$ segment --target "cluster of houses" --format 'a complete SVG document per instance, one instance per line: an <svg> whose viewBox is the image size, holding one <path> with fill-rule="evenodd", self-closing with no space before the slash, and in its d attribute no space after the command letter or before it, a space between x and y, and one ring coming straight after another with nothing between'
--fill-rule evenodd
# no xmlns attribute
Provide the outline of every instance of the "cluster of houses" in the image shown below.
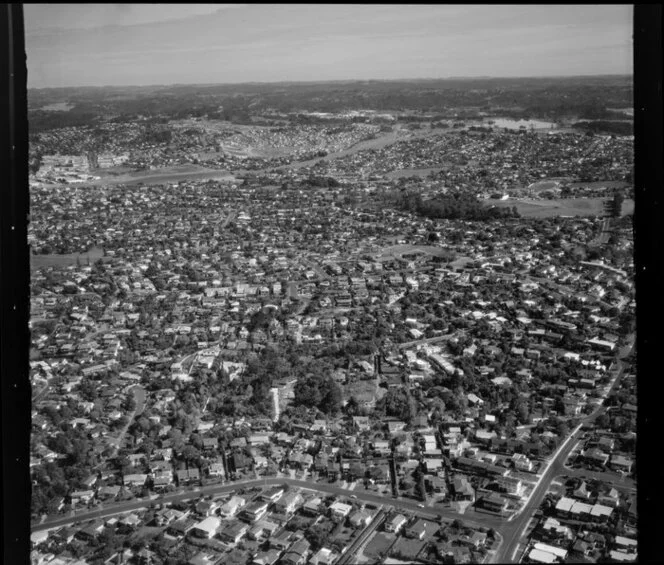
<svg viewBox="0 0 664 565"><path fill-rule="evenodd" d="M36 186L31 192L30 246L39 253L79 253L76 263L54 259L33 270L31 296L33 415L32 467L35 490L49 488L43 473L49 464L63 465L69 451L65 442L53 441L68 426L89 442L101 470L67 477L67 495L38 509L42 512L223 481L296 473L303 478L460 504L473 503L486 512L507 517L529 493L528 478L565 437L565 426L600 406L623 368L614 358L625 342L625 322L635 310L629 230L616 231L623 253L609 262L586 256L588 249L605 227L601 218L480 223L428 220L375 204L374 198L401 185L382 176L399 169L452 166L421 184L422 190L470 189L485 196L552 176L576 176L589 167L597 178L623 179L632 165L630 140L524 133L457 131L412 137L385 148L360 152L321 164L244 176L243 182L190 181L151 186ZM331 374L341 393L341 412L326 414L306 409L306 417L280 418L294 401L295 378L270 381L269 412L239 419L206 412L207 400L185 398L186 385L225 375L233 386L243 384L249 361L264 350L317 352L370 344ZM117 141L90 157L67 157L85 153L73 130L40 134L44 167L79 171L118 164L152 166L176 164L211 144L228 161L251 168L235 149L248 145L306 148L295 130L240 129L223 135L182 124L173 133L177 150L167 154L163 146L144 139L146 124L107 124L112 138L137 144L138 153ZM191 537L237 544L277 501L253 500L235 509L247 522L231 520L226 528L221 510L196 520ZM633 473L633 446L611 431L598 429L577 457L579 464L605 471ZM610 426L628 434L635 417L629 369L609 413ZM268 549L259 565L282 561L299 565L313 556L302 537ZM337 149L371 134L374 126L326 127L328 146ZM126 434L135 387L148 389L141 423ZM170 407L187 400L199 415L190 427ZM571 505L591 521L609 519L600 501L589 508ZM332 517L349 519L355 507L336 500L327 509ZM412 557L430 549L403 540L392 553ZM315 563L330 563L342 548L320 547ZM456 559L472 559L472 547L462 544L451 549ZM119 442L126 457L121 468L107 460L116 455ZM300 133L305 140L321 132L307 125ZM530 553L544 560L547 549L537 546ZM104 249L101 258L90 259L90 248ZM329 175L340 182L318 182Z"/></svg>
<svg viewBox="0 0 664 565"><path fill-rule="evenodd" d="M140 170L195 164L224 169L259 170L263 168L289 164L293 161L346 149L378 132L379 126L364 124L343 124L338 126L292 125L277 127L241 126L211 121L189 120L172 120L166 125L155 126L149 120L138 120L130 122L106 122L94 128L82 127L70 127L36 133L30 148L32 155L39 155L40 166L34 178L40 181L69 184L100 178L84 174L119 167ZM169 132L167 136L160 136L165 130Z"/></svg>
<svg viewBox="0 0 664 565"><path fill-rule="evenodd" d="M424 221L387 209L372 214L343 207L343 187L307 190L310 206L302 206L303 193L296 188L274 193L262 188L260 178L238 187L192 182L172 186L36 191L32 235L34 243L67 241L104 246L103 260L34 270L31 311L35 359L31 377L37 391L58 380L34 406L34 430L46 438L55 425L43 410L73 409L79 424L100 447L122 420L122 407L131 386L166 376L172 385L147 400L153 423L168 432L166 407L179 381L194 380L199 371L223 368L232 380L241 380L247 356L270 345L347 343L383 332L382 354L359 357L345 370L334 373L346 403L353 397L375 428L391 440L399 432L385 427L374 410L386 393L407 389L423 397L433 407L432 385L440 378L446 385L437 393L464 430L461 439L452 432L437 442L455 459L474 447L509 457L509 466L523 472L537 470L536 458L545 455L557 439L550 429L531 442L528 430L505 433L512 402L499 399L518 385L524 408L522 424L541 423L552 417L575 418L597 406L617 371L612 359L620 344L618 316L633 309L632 266L578 261L572 251L592 240L602 224L598 219L569 219L565 223L449 224ZM265 417L275 419L293 398L293 381L274 383L274 410ZM458 397L449 384L469 377L483 385ZM33 465L62 457L36 442ZM241 467L268 467L264 460L245 454L238 458ZM202 422L203 441L212 439L222 422ZM273 312L267 325L252 328L252 317L261 312ZM332 437L344 428L341 416L326 422ZM436 474L441 459L433 450L425 467ZM458 243L430 246L429 235L435 230L441 240ZM39 219L48 213L64 217L43 227ZM80 392L93 382L97 393L93 399ZM437 252L464 254L452 262ZM312 419L301 433L316 435ZM431 425L432 407L419 414ZM558 238L559 248L548 246L552 237ZM311 464L305 452L299 466Z"/></svg>
<svg viewBox="0 0 664 565"><path fill-rule="evenodd" d="M317 174L365 178L373 176L388 177L396 172L404 173L435 169L431 179L422 185L450 189L467 190L482 197L489 197L497 193L518 196L543 197L538 191L528 190L529 185L545 178L576 179L595 181L623 181L629 177L633 164L633 140L628 137L602 137L601 141L574 133L551 132L547 135L529 132L501 131L497 129L474 133L464 129L413 137L378 149L368 149L337 159L317 163L313 169Z"/></svg>
<svg viewBox="0 0 664 565"><path fill-rule="evenodd" d="M527 547L524 553L524 561L532 563L553 563L566 562L570 559L583 559L589 562L635 562L637 558L637 529L636 498L634 494L627 494L599 481L594 481L591 487L585 480L576 480L571 483L567 493L557 499L547 501L548 506L533 530Z"/></svg>
<svg viewBox="0 0 664 565"><path fill-rule="evenodd" d="M459 524L451 525L425 519L415 514L360 502L351 498L318 495L284 486L277 486L250 489L229 495L200 497L191 501L153 506L128 513L83 522L60 528L34 532L32 538L32 563L79 563L71 556L72 551L85 556L84 563L89 559L106 563L163 563L167 556L189 556L184 562L193 565L214 565L235 561L240 557L253 565L273 565L277 563L289 565L331 565L343 556L354 558L368 557L377 552L408 558L434 553L455 558L456 563L482 562L496 539L484 529L478 530ZM150 530L149 538L140 549L126 549L137 532L147 526ZM99 541L115 538L115 546L107 549L100 560ZM122 549L118 539L128 541ZM64 545L68 550L55 555ZM348 552L352 550L361 552L354 556ZM358 546L360 535L364 541Z"/></svg>

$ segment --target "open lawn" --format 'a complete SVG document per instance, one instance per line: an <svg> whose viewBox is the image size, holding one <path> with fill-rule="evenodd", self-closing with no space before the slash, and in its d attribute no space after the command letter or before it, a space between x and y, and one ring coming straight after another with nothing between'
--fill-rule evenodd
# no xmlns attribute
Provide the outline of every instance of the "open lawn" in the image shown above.
<svg viewBox="0 0 664 565"><path fill-rule="evenodd" d="M401 244L382 248L380 259L385 260L389 260L396 257L400 257L406 254L414 254L412 253L431 255L441 257L449 255L449 251L440 247L435 246L421 245Z"/></svg>
<svg viewBox="0 0 664 565"><path fill-rule="evenodd" d="M413 176L422 177L426 177L433 172L433 173L437 173L446 169L442 167L431 167L429 168L419 168L403 169L390 172L385 174L385 178L391 179L404 177L408 178Z"/></svg>
<svg viewBox="0 0 664 565"><path fill-rule="evenodd" d="M32 270L36 270L45 267L65 267L75 265L78 259L81 265L85 265L89 262L92 263L103 257L103 249L94 247L85 253L60 254L36 255L31 255L30 260L30 265Z"/></svg>
<svg viewBox="0 0 664 565"><path fill-rule="evenodd" d="M233 181L235 177L227 171L212 169L192 164L185 164L151 170L133 170L126 167L116 167L95 171L97 175L102 177L98 180L86 181L85 186L95 186L115 184L135 184L140 182L144 184L158 184L175 183L181 181L187 181L213 179Z"/></svg>
<svg viewBox="0 0 664 565"><path fill-rule="evenodd" d="M500 207L516 207L521 216L526 217L542 218L558 216L605 216L605 204L606 198L573 198L571 199L537 200L519 199L511 199L492 202L493 205ZM622 212L624 216L634 212L634 201L625 199Z"/></svg>
<svg viewBox="0 0 664 565"><path fill-rule="evenodd" d="M371 540L364 549L363 554L371 560L376 559L380 554L385 555L394 542L396 538L395 534L393 534L382 532L378 532Z"/></svg>

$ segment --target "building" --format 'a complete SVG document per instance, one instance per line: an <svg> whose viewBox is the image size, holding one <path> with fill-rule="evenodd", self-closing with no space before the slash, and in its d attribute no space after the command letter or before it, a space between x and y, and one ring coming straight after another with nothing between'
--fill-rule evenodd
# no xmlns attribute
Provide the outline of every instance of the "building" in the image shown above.
<svg viewBox="0 0 664 565"><path fill-rule="evenodd" d="M262 500L258 500L250 503L243 509L240 516L251 521L251 522L255 522L261 518L267 513L268 507L268 503Z"/></svg>
<svg viewBox="0 0 664 565"><path fill-rule="evenodd" d="M238 522L233 522L224 527L220 533L220 538L224 541L228 543L236 544L247 534L249 530L249 526L247 524L237 521Z"/></svg>
<svg viewBox="0 0 664 565"><path fill-rule="evenodd" d="M243 507L246 503L246 500L244 498L237 496L232 496L231 499L222 505L220 510L222 515L225 517L231 517L235 515L239 509Z"/></svg>
<svg viewBox="0 0 664 565"><path fill-rule="evenodd" d="M294 543L285 553L281 558L281 562L285 565L301 565L305 563L309 550L310 544L304 537Z"/></svg>
<svg viewBox="0 0 664 565"><path fill-rule="evenodd" d="M506 510L508 505L508 501L504 498L498 494L493 492L486 496L482 499L482 503L483 507L489 510L494 512L501 513Z"/></svg>
<svg viewBox="0 0 664 565"><path fill-rule="evenodd" d="M386 522L385 527L385 531L392 533L398 533L405 525L408 521L406 517L401 514L397 514L392 517Z"/></svg>
<svg viewBox="0 0 664 565"><path fill-rule="evenodd" d="M338 502L334 502L330 507L330 512L333 519L338 520L343 520L349 515L352 510L352 506L344 503Z"/></svg>
<svg viewBox="0 0 664 565"><path fill-rule="evenodd" d="M435 522L419 519L415 523L405 529L405 535L410 538L421 540L432 535L440 528Z"/></svg>
<svg viewBox="0 0 664 565"><path fill-rule="evenodd" d="M221 522L219 518L211 516L206 518L202 521L195 524L192 529L192 534L198 537L206 539L211 539L216 534Z"/></svg>
<svg viewBox="0 0 664 565"><path fill-rule="evenodd" d="M291 514L299 507L303 500L303 498L301 494L297 492L288 492L278 500L275 504L275 509L279 511L287 514Z"/></svg>

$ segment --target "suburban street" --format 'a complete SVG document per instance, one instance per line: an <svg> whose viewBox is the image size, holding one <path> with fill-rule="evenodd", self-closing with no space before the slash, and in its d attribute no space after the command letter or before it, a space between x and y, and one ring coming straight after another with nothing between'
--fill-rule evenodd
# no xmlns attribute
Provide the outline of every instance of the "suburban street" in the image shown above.
<svg viewBox="0 0 664 565"><path fill-rule="evenodd" d="M392 499L360 490L351 491L323 483L316 483L284 477L270 477L265 479L236 482L230 484L212 485L169 494L153 499L140 499L107 505L102 508L82 512L72 515L60 517L50 517L41 523L32 523L31 532L61 527L83 521L105 517L147 507L152 503L166 504L209 495L221 495L255 487L269 486L286 484L306 490L345 497L356 496L358 500L382 506L388 506L415 513L433 520L441 518L451 520L458 518L470 526L498 529L505 521L496 516L476 514L471 520L448 509L432 507L420 508L418 502L401 499Z"/></svg>
<svg viewBox="0 0 664 565"><path fill-rule="evenodd" d="M131 389L134 395L136 406L134 410L130 415L126 424L115 439L110 442L114 447L113 457L116 455L122 443L124 437L133 421L136 416L141 414L145 406L146 396L146 391L140 386L136 385Z"/></svg>
<svg viewBox="0 0 664 565"><path fill-rule="evenodd" d="M421 508L417 502L400 498L394 499L360 490L352 491L358 500L383 506L390 506L401 510L413 512L433 520L443 519L452 520L459 518L470 526L492 528L500 533L503 540L491 561L495 563L513 562L523 540L526 529L545 496L553 480L562 475L579 476L608 475L616 482L616 477L608 473L595 473L583 470L573 470L565 467L565 462L583 435L583 424L590 423L606 411L605 406L598 406L591 414L582 419L551 459L521 511L510 521L488 514L473 513L472 519L446 508L436 507ZM61 527L78 522L105 517L146 507L152 503L166 504L208 495L221 495L252 487L285 484L311 491L348 497L351 491L336 486L284 477L271 477L227 484L213 485L165 495L151 500L141 499L112 504L96 509L61 517L49 517L41 523L32 525L32 532ZM631 353L633 346L633 335L626 346L620 350L619 357L623 358ZM144 407L145 395L143 390L143 395L136 394L137 406L136 413L140 413ZM609 392L618 384L624 368L621 363ZM633 482L628 479L623 488L632 489Z"/></svg>
<svg viewBox="0 0 664 565"><path fill-rule="evenodd" d="M495 555L493 561L495 563L513 562L520 544L523 540L525 531L530 521L542 502L551 484L556 477L563 475L570 475L574 472L565 466L565 462L583 434L583 424L590 423L606 411L605 407L600 405L589 415L582 419L580 424L574 430L554 455L546 470L540 477L528 501L512 521L504 524L500 529L504 540L502 545ZM618 358L623 358L630 354L633 349L635 335L631 335L627 340L627 344L618 352ZM619 382L625 366L618 360L619 366L618 372L606 395L607 397ZM586 470L584 474L590 474Z"/></svg>

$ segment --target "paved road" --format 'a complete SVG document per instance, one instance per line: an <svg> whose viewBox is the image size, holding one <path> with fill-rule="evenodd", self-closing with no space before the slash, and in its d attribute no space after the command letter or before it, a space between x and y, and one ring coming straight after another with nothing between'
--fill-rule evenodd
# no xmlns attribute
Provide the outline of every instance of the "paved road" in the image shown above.
<svg viewBox="0 0 664 565"><path fill-rule="evenodd" d="M514 519L501 529L504 541L502 546L495 556L493 562L500 563L513 562L515 552L527 526L533 515L539 507L554 478L559 475L564 468L564 463L575 445L582 435L582 426L580 423L554 455L522 509Z"/></svg>
<svg viewBox="0 0 664 565"><path fill-rule="evenodd" d="M591 414L585 417L560 447L546 466L529 498L520 512L509 522L496 516L474 513L471 519L441 506L422 509L417 502L377 495L360 490L352 492L358 499L380 505L387 505L406 511L410 511L432 520L460 518L471 527L480 527L493 528L499 532L503 541L490 562L495 563L513 562L520 544L535 512L539 507L553 480L558 476L571 473L563 466L572 450L580 440L582 435L582 424L592 422L606 410L602 405ZM204 495L229 493L244 488L282 484L287 484L316 492L320 492L347 497L352 493L336 486L323 483L315 483L283 477L268 478L224 485L212 485L184 492L168 494L156 500L142 500L118 503L103 508L65 517L52 517L32 526L32 532L60 527L77 522L118 514L146 507L153 502L168 503L194 498ZM624 359L633 349L633 336L629 336L629 346L620 350L619 357ZM625 368L620 361L618 373L612 384L611 390L617 385Z"/></svg>
<svg viewBox="0 0 664 565"><path fill-rule="evenodd" d="M500 528L504 541L501 547L496 553L492 562L497 563L513 562L519 545L524 539L524 534L529 523L545 496L554 478L571 473L564 465L571 452L583 436L582 425L593 421L606 411L605 406L599 406L589 415L582 419L580 424L575 428L567 439L553 456L544 472L540 477L529 499L517 516L511 521ZM622 348L618 355L619 358L625 358L632 350L634 336L629 336L627 341L629 345ZM619 382L625 367L623 363L618 361L619 366L617 375L607 392L607 396Z"/></svg>
<svg viewBox="0 0 664 565"><path fill-rule="evenodd" d="M471 520L446 508L439 508L433 507L424 509L420 508L417 502L400 499L394 499L381 495L377 495L359 490L350 491L331 485L282 477L270 477L262 479L246 481L220 485L212 485L182 492L171 493L155 499L135 500L107 505L102 508L79 513L72 516L47 518L43 523L32 523L31 531L38 531L60 527L74 523L113 515L147 507L152 503L166 504L199 497L205 495L217 495L235 492L241 489L256 487L286 484L312 491L346 497L354 495L360 500L382 506L387 505L406 511L411 511L435 521L441 517L450 521L458 518L471 527L484 527L497 529L504 521L493 516L476 514Z"/></svg>
<svg viewBox="0 0 664 565"><path fill-rule="evenodd" d="M457 337L466 333L464 330L459 330L445 335L439 336L412 341L401 343L396 346L400 349L409 348L417 345L424 344L428 344L446 341Z"/></svg>
<svg viewBox="0 0 664 565"><path fill-rule="evenodd" d="M618 473L608 472L601 472L593 471L581 468L579 469L573 469L566 467L564 473L570 477L598 480L610 484L619 490L627 492L636 492L636 484L632 478L623 476Z"/></svg>
<svg viewBox="0 0 664 565"><path fill-rule="evenodd" d="M136 416L141 414L145 406L146 392L142 387L136 385L131 388L134 395L136 406L135 410L130 415L126 424L121 431L117 438L110 442L114 447L113 453L109 458L115 457L124 437L133 421Z"/></svg>

